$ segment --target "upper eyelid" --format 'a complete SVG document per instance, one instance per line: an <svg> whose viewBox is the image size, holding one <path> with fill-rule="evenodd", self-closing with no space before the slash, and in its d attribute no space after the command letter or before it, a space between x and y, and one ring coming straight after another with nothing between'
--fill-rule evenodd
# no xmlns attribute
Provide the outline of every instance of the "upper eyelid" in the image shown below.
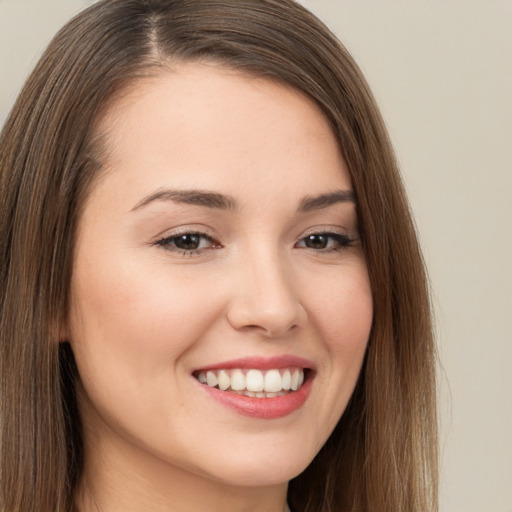
<svg viewBox="0 0 512 512"><path fill-rule="evenodd" d="M213 239L217 238L215 232L211 229L205 226L201 225L185 225L172 228L169 228L160 232L159 234L155 236L155 240L159 240L176 237L186 234L194 234L204 236Z"/></svg>
<svg viewBox="0 0 512 512"><path fill-rule="evenodd" d="M346 233L342 233L329 231L315 231L305 235L298 239L298 242L302 242L309 237L315 235L320 236L324 236L332 238L339 238L344 239L349 242L355 241L359 237L354 237Z"/></svg>
<svg viewBox="0 0 512 512"><path fill-rule="evenodd" d="M169 251L186 256L199 256L208 253L214 249L220 249L225 246L212 237L204 233L193 231L183 231L185 232L171 234L160 238L153 244ZM342 238L346 240L335 240L339 244L339 248L321 248L319 249L311 248L311 250L321 253L336 252L350 246L359 239L357 237L353 237L347 234L332 231L312 230L311 232L300 237L294 244L294 248L300 248L299 244L303 243L309 236L316 235L322 235L332 238L330 239ZM195 249L185 249L175 246L170 242L175 238L187 234L200 236L208 240L209 246Z"/></svg>
<svg viewBox="0 0 512 512"><path fill-rule="evenodd" d="M171 238L174 236L179 236L185 234L194 234L214 238L219 235L212 229L205 226L196 227L192 225L193 226L181 226L164 230L156 237L161 238ZM320 225L318 226L314 226L301 231L301 234L296 238L300 238L314 234L347 234L354 230L339 226Z"/></svg>
<svg viewBox="0 0 512 512"><path fill-rule="evenodd" d="M343 235L350 236L350 233L354 231L345 227L328 225L323 226L322 224L318 226L314 226L303 231L299 238L300 239L315 234L321 234L330 235L328 234L337 235Z"/></svg>
<svg viewBox="0 0 512 512"><path fill-rule="evenodd" d="M203 236L221 245L221 238L226 238L225 233L223 237L215 230L203 224L193 224L185 225L178 226L164 230L154 237L153 241L156 242L188 234ZM319 224L308 228L301 231L300 235L295 238L296 242L315 234L334 235L341 235L350 237L352 239L358 239L359 235L356 229L352 229L339 225ZM229 235L230 240L233 235Z"/></svg>
<svg viewBox="0 0 512 512"><path fill-rule="evenodd" d="M189 231L171 234L169 236L159 237L152 245L160 249L162 249L170 253L174 253L178 257L182 258L185 257L198 257L207 254L209 251L222 248L223 246L213 238L204 233ZM201 247L194 249L187 249L181 248L172 243L172 240L186 234L197 235L208 240L207 241L208 247Z"/></svg>
<svg viewBox="0 0 512 512"><path fill-rule="evenodd" d="M218 248L223 247L222 243L205 233L193 231L186 231L184 232L171 234L171 235L162 237L157 240L155 244L161 245L165 242L184 235L196 235L206 239ZM357 241L358 237L353 237L348 234L332 231L314 230L306 234L305 234L298 238L295 244L301 243L310 236L317 235L321 235L333 238L337 238L338 237L346 239L347 242ZM197 249L197 251L201 251L205 249Z"/></svg>
<svg viewBox="0 0 512 512"><path fill-rule="evenodd" d="M167 235L162 236L157 238L156 243L162 242L176 238L186 235L195 235L207 239L212 242L219 245L221 244L212 236L206 233L198 231L184 231L182 232L178 232Z"/></svg>

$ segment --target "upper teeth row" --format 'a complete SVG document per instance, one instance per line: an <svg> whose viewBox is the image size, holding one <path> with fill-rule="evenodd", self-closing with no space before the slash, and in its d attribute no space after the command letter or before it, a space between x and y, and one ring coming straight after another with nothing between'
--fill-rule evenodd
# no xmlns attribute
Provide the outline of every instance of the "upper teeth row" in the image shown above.
<svg viewBox="0 0 512 512"><path fill-rule="evenodd" d="M256 369L243 370L239 369L227 370L215 370L204 372L200 372L197 377L200 382L211 387L217 387L221 390L226 390L229 388L234 391L266 392L295 391L301 386L304 380L304 370L295 368L282 370L274 369L263 371Z"/></svg>

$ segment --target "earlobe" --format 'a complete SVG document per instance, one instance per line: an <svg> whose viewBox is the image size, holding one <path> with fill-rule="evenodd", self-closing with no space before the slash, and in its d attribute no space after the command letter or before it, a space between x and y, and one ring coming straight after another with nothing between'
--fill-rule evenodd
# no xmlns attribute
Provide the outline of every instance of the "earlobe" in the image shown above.
<svg viewBox="0 0 512 512"><path fill-rule="evenodd" d="M58 340L60 344L61 343L67 342L70 340L69 329L67 323L68 322L63 322L60 324Z"/></svg>

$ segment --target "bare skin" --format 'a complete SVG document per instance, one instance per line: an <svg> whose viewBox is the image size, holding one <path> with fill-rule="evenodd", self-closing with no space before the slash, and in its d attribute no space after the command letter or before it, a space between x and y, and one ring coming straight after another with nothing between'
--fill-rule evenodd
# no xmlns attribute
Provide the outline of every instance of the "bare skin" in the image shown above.
<svg viewBox="0 0 512 512"><path fill-rule="evenodd" d="M103 175L94 184L80 220L71 290L71 312L61 337L72 344L80 375L79 404L84 424L85 470L77 500L82 511L122 512L188 512L195 509L216 512L284 512L288 481L304 470L328 438L344 410L359 376L372 321L372 299L348 171L326 118L310 100L284 85L244 76L211 64L188 64L140 83L109 110L99 129L107 134L109 154ZM218 374L229 361L249 359L263 375L274 360L280 372L302 365L304 402L296 406L289 400L292 390L283 391L283 408L256 407L254 416L224 403L225 393L198 380L202 369L212 367ZM234 398L244 405L252 398Z"/></svg>

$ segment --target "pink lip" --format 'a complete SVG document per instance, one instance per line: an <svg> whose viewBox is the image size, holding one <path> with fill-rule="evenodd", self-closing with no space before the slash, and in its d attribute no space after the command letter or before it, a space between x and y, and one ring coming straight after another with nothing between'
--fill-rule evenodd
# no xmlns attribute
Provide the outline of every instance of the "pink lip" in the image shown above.
<svg viewBox="0 0 512 512"><path fill-rule="evenodd" d="M299 409L308 398L315 375L315 366L312 361L292 355L284 355L267 358L259 357L246 357L221 362L197 368L193 373L200 371L204 372L209 370L226 369L258 369L263 370L287 368L293 367L314 370L308 372L308 376L300 389L282 396L270 398L255 398L220 390L197 382L208 395L217 401L243 415L263 419L271 419L283 417Z"/></svg>
<svg viewBox="0 0 512 512"><path fill-rule="evenodd" d="M196 381L199 386L215 400L243 415L255 418L264 419L274 419L286 416L299 409L304 403L309 395L314 377L312 373L307 377L300 389L282 396L271 398L253 398L227 391L223 391L200 383Z"/></svg>
<svg viewBox="0 0 512 512"><path fill-rule="evenodd" d="M268 358L258 357L248 357L230 360L221 362L198 368L193 372L221 369L248 369L252 368L261 370L276 369L294 367L300 368L315 369L313 362L306 359L290 355L285 355Z"/></svg>

